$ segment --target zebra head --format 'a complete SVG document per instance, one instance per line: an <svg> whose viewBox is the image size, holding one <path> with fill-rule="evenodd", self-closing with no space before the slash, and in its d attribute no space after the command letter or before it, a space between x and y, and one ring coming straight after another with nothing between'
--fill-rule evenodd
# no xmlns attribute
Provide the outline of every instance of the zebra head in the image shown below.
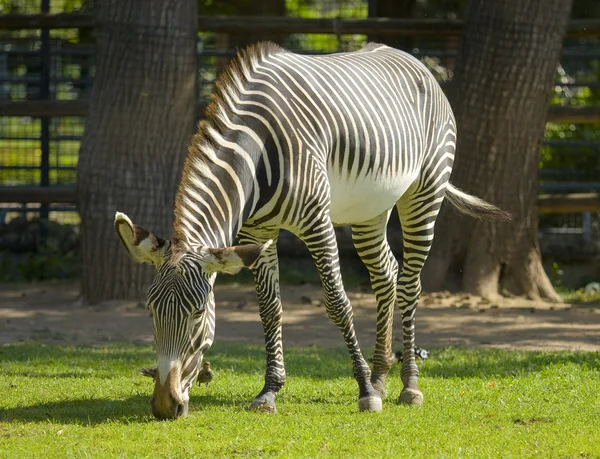
<svg viewBox="0 0 600 459"><path fill-rule="evenodd" d="M151 403L153 413L157 418L170 419L187 414L190 388L202 365L203 355L213 342L215 328L213 287L217 272L236 273L243 267L252 268L262 251L270 245L271 241L262 246L237 246L219 249L203 248L181 251L173 242L161 239L140 227L134 225L125 214L117 212L115 219L115 228L130 257L136 262L152 263L158 271L148 291L147 304L153 319L155 343L158 361L154 391Z"/></svg>

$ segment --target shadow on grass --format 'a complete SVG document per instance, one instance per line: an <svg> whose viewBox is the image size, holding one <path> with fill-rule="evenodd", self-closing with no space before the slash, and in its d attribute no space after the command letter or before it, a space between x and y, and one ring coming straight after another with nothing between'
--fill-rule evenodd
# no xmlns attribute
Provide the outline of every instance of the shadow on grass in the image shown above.
<svg viewBox="0 0 600 459"><path fill-rule="evenodd" d="M126 399L114 400L99 398L79 399L48 403L43 403L0 410L0 422L50 422L65 424L90 425L90 426L108 423L120 423L124 424L158 422L151 413L150 402L150 397L142 395L136 395ZM190 402L190 413L202 411L203 407L221 407L246 409L252 400L234 396L226 398L207 394L201 395L192 395Z"/></svg>
<svg viewBox="0 0 600 459"><path fill-rule="evenodd" d="M0 421L44 422L49 421L68 424L93 425L111 422L133 423L150 421L154 419L150 412L149 397L140 395L121 400L97 399L92 398L88 399L65 400L60 402L42 403L33 405L0 410Z"/></svg>

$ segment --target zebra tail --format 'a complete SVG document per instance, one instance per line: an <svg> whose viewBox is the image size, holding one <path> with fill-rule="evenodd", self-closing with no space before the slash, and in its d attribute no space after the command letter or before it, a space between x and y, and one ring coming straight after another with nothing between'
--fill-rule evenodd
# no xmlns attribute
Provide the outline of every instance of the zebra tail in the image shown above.
<svg viewBox="0 0 600 459"><path fill-rule="evenodd" d="M512 215L508 212L504 211L480 198L470 195L453 186L449 182L446 191L446 198L459 212L472 217L492 221L496 220L503 221L512 220Z"/></svg>

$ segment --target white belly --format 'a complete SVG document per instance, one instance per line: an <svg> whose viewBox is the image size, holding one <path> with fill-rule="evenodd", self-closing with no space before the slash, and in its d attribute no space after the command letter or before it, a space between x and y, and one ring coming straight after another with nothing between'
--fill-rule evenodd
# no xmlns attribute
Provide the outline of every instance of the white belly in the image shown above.
<svg viewBox="0 0 600 459"><path fill-rule="evenodd" d="M340 177L338 173L328 170L331 193L331 200L330 215L332 222L336 225L345 225L364 222L372 219L392 208L417 177L417 172L410 176L391 178L371 175L366 177L349 179Z"/></svg>

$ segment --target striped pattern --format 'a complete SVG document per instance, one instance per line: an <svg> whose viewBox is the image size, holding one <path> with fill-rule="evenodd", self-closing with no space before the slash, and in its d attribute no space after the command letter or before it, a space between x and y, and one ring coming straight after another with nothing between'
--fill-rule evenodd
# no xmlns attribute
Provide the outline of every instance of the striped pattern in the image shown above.
<svg viewBox="0 0 600 459"><path fill-rule="evenodd" d="M147 297L148 308L152 313L155 331L155 344L159 359L158 373L163 385L169 373L171 364L175 363L180 374L181 392L186 395L201 367L202 354L213 344L215 331L215 302L211 287L216 275L203 272L199 259L193 253L180 258L176 269L166 262L158 266L157 275L149 289ZM169 368L161 368L161 365L169 365Z"/></svg>
<svg viewBox="0 0 600 459"><path fill-rule="evenodd" d="M402 314L403 351L402 376L404 388L399 401L420 404L422 397L417 384L418 373L414 356L414 327L416 307L421 289L419 276L433 240L434 224L446 192L453 194L451 202L464 212L495 218L503 216L499 210L448 185L456 144L455 123L451 108L435 79L419 61L404 52L373 43L360 51L324 56L305 56L289 53L272 44L260 44L243 52L219 80L206 116L192 142L176 200L174 241L148 297L154 309L158 353L182 360L188 376L196 373L191 367L200 363L193 349L208 347L214 336L214 304L212 296L213 275L206 274L200 254L208 248L230 247L237 237L242 244L261 244L276 239L280 229L290 230L306 244L319 271L323 285L327 314L341 331L352 360L354 374L359 386L359 409L375 411L381 410L381 396L385 395L385 379L392 362L392 322L394 305L398 304ZM286 380L282 346L282 306L279 290L276 244L266 247L253 267L266 344L267 366L264 387L251 406L257 410L275 411L275 396ZM377 337L373 375L363 356L354 331L351 306L342 284L334 225L351 225L354 244L369 273L378 302ZM400 267L388 245L385 231L392 207L397 207L403 229L404 251Z"/></svg>

